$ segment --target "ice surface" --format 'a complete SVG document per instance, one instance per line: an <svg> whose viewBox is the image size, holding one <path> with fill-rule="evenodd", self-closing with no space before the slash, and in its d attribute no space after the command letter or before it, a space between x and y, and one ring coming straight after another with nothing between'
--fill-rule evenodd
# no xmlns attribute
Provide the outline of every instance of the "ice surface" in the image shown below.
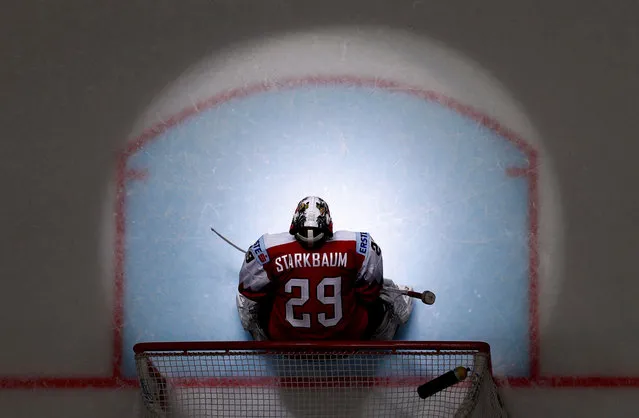
<svg viewBox="0 0 639 418"><path fill-rule="evenodd" d="M516 377L503 392L513 416L633 416L639 404L635 293L637 236L631 221L638 210L635 189L638 120L630 114L639 84L638 40L631 29L637 5L605 9L564 1L508 4L492 0L475 9L447 2L412 2L387 5L329 0L316 4L221 2L116 6L108 3L68 7L18 2L0 16L2 63L2 172L4 245L0 265L4 286L0 298L4 347L0 365L0 409L7 417L134 417L139 408L136 391L118 376L130 366L131 344L141 339L206 338L246 338L233 314L232 292L240 255L207 230L212 223L243 247L262 233L284 230L294 203L309 189L327 197L340 228L370 230L387 254L387 275L398 282L436 291L438 298L433 307L421 306L402 337L410 339L485 339L494 346L496 371ZM537 193L538 234L529 235L530 192ZM141 135L149 141L125 160L113 156ZM530 189L530 148L537 152L538 181ZM269 81L306 80L281 91L268 90ZM388 81L437 93L424 100ZM533 309L525 283L537 273ZM537 238L537 265L530 260L530 237ZM312 89L312 82L333 77L335 83ZM375 182L363 185L354 178L373 173ZM335 87L363 79L367 86ZM126 174L125 188L117 184L116 173ZM187 119L179 113L188 108L199 110ZM532 147L513 146L513 135ZM214 107L203 99L222 98Z"/></svg>

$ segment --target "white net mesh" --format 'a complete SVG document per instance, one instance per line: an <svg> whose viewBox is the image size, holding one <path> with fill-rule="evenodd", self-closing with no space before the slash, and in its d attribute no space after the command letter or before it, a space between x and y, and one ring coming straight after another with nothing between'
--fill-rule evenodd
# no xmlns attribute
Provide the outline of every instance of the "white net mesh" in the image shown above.
<svg viewBox="0 0 639 418"><path fill-rule="evenodd" d="M175 343L173 350L170 343L136 345L136 361L145 408L145 417L389 417L506 417L490 372L489 354L482 347L473 348L471 343L457 349L437 348L435 343L402 342L377 343L358 347L357 343L339 344L276 344L249 342L227 343L233 348L223 348L225 343L193 344L193 350L189 349L189 343ZM424 399L418 396L416 387L459 366L472 369L467 379Z"/></svg>

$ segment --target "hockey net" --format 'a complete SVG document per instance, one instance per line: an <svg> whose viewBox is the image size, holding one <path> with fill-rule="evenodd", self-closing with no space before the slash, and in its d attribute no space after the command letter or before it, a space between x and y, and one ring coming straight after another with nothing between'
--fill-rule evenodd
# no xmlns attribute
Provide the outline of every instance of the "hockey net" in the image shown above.
<svg viewBox="0 0 639 418"><path fill-rule="evenodd" d="M187 342L139 343L134 348L137 371L143 399L143 416L148 418L207 417L500 417L506 417L491 371L489 345L479 342L404 342L400 341L314 342ZM467 378L424 399L417 395L417 387L460 366L470 369Z"/></svg>

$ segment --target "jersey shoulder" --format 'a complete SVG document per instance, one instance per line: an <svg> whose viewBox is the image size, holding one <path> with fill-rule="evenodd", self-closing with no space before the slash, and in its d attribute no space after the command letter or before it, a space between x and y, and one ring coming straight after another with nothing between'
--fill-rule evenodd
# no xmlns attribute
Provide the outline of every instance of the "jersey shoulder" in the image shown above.
<svg viewBox="0 0 639 418"><path fill-rule="evenodd" d="M353 231L343 230L338 230L340 231L335 231L331 239L331 241L356 241L358 233Z"/></svg>
<svg viewBox="0 0 639 418"><path fill-rule="evenodd" d="M252 259L256 259L260 264L264 265L270 261L270 257L269 253L272 253L275 248L290 243L295 242L295 238L287 232L281 232L283 233L267 234L263 234L249 249L246 254L246 262L252 261Z"/></svg>
<svg viewBox="0 0 639 418"><path fill-rule="evenodd" d="M376 247L373 249L377 252L376 248L378 248L377 244L375 244L370 234L370 233L364 231L360 232L351 231L345 230L335 231L331 240L334 241L347 241L352 243L354 247L355 252L361 255L365 256L369 253L371 246Z"/></svg>
<svg viewBox="0 0 639 418"><path fill-rule="evenodd" d="M281 232L283 233L268 234L264 234L261 238L267 250L278 246L288 244L296 241L294 236L287 232Z"/></svg>

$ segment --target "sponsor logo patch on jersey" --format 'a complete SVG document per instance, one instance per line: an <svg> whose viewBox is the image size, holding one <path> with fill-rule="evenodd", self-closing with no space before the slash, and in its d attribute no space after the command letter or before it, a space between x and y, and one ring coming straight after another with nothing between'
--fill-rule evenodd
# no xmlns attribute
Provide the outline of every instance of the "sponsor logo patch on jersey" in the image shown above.
<svg viewBox="0 0 639 418"><path fill-rule="evenodd" d="M265 249L265 246L263 241L263 237L261 237L251 248L252 252L255 256L262 266L263 265L270 261L268 254Z"/></svg>
<svg viewBox="0 0 639 418"><path fill-rule="evenodd" d="M362 255L366 255L369 246L370 238L369 234L365 232L358 232L356 235L356 249L357 253Z"/></svg>

